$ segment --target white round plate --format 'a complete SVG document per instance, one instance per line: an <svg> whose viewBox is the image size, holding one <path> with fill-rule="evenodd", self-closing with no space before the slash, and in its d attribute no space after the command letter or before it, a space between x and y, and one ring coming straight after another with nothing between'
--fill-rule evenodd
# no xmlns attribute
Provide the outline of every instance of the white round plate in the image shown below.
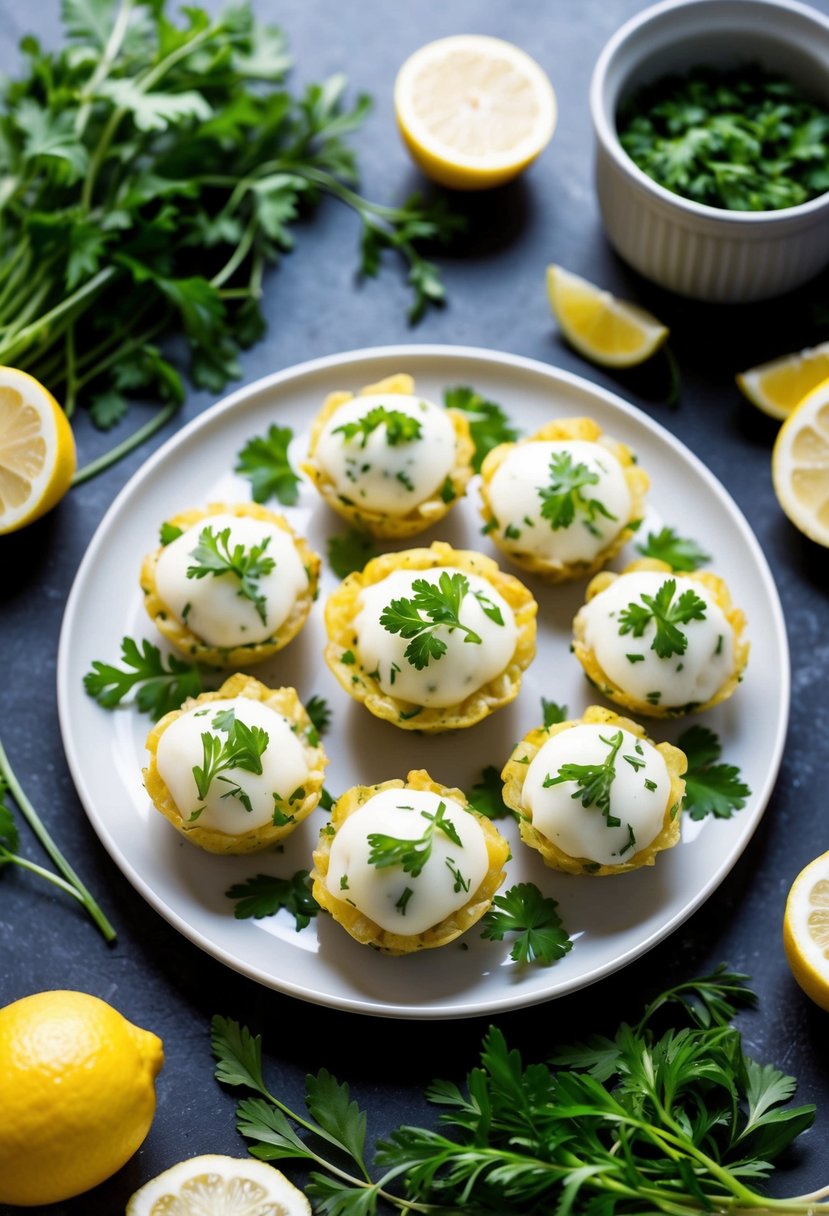
<svg viewBox="0 0 829 1216"><path fill-rule="evenodd" d="M133 477L104 517L82 562L67 603L59 647L58 690L61 730L71 772L90 821L117 864L146 900L186 937L232 968L280 992L339 1009L393 1017L446 1018L491 1014L571 993L628 964L676 929L719 885L746 846L766 806L781 760L789 709L788 650L779 599L764 557L745 519L727 493L701 462L665 430L614 395L561 370L527 359L471 348L402 345L344 353L276 373L237 391L177 432ZM553 966L520 966L509 959L510 942L486 942L476 927L450 946L400 958L385 957L354 942L328 915L321 915L299 932L286 910L264 919L236 919L227 887L259 872L286 877L311 865L310 853L326 816L319 810L288 839L284 852L237 859L210 856L182 839L151 805L141 782L149 720L130 706L107 712L84 692L83 677L96 659L117 664L122 637L149 638L166 650L143 610L137 575L143 555L156 547L160 523L177 511L219 500L250 500L250 483L233 473L239 449L274 423L293 428L291 457L295 467L306 451L308 427L328 391L354 390L400 370L414 375L418 393L438 401L449 386L468 385L500 404L525 435L555 416L591 415L606 432L630 445L652 480L649 511L639 536L663 522L694 538L712 557L711 567L728 579L735 601L748 611L752 655L744 682L731 700L696 719L718 732L725 762L738 765L753 794L731 819L694 821L685 816L681 842L650 867L616 878L569 877L544 868L535 852L520 844L512 821L498 821L514 850L503 889L530 880L555 899L574 948ZM303 701L315 694L327 698L334 715L324 742L330 759L325 785L335 796L356 783L373 784L422 767L443 784L469 789L487 765L503 766L515 742L540 722L542 696L579 715L596 697L569 651L571 621L585 594L583 582L553 589L526 577L539 602L539 647L516 702L467 731L428 737L380 722L342 692L323 662L322 603L338 581L325 564L321 596L303 632L285 651L253 671L266 682L296 687ZM408 544L427 544L437 538L499 556L481 530L475 480L444 523ZM346 528L305 482L297 506L283 511L322 556L329 536ZM650 736L674 740L687 723L650 722Z"/></svg>

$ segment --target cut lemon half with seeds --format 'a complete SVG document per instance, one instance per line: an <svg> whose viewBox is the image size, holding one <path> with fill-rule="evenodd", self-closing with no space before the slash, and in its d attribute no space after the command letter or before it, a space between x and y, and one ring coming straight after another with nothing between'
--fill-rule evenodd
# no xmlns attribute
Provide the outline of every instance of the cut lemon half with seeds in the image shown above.
<svg viewBox="0 0 829 1216"><path fill-rule="evenodd" d="M311 1207L305 1196L280 1171L269 1165L251 1158L236 1159L228 1156L207 1154L178 1163L144 1185L128 1200L125 1216L311 1216Z"/></svg>
<svg viewBox="0 0 829 1216"><path fill-rule="evenodd" d="M415 163L428 178L453 189L474 190L498 186L514 178L536 158L552 137L557 117L556 97L549 79L533 58L511 43L484 35L455 35L424 45L405 61L397 75L394 91L394 106L400 133Z"/></svg>
<svg viewBox="0 0 829 1216"><path fill-rule="evenodd" d="M0 534L12 532L36 520L56 505L69 489L76 466L76 453L73 434L65 413L44 386L25 372L9 367L0 367Z"/></svg>
<svg viewBox="0 0 829 1216"><path fill-rule="evenodd" d="M652 314L634 304L618 299L607 291L557 265L547 267L547 284L550 307L566 339L578 352L597 364L619 367L634 366L648 359L667 339L669 330Z"/></svg>
<svg viewBox="0 0 829 1216"><path fill-rule="evenodd" d="M783 510L794 525L809 538L824 546L829 546L829 378L804 398L784 422L777 436L772 455L772 476L774 491Z"/></svg>
<svg viewBox="0 0 829 1216"><path fill-rule="evenodd" d="M829 852L825 852L807 865L796 878L791 887L786 903L783 926L783 937L785 953L794 978L803 990L818 1006L829 1012Z"/></svg>
<svg viewBox="0 0 829 1216"><path fill-rule="evenodd" d="M785 419L807 394L829 377L829 341L820 345L761 364L737 375L736 382L747 399L768 415L779 420Z"/></svg>

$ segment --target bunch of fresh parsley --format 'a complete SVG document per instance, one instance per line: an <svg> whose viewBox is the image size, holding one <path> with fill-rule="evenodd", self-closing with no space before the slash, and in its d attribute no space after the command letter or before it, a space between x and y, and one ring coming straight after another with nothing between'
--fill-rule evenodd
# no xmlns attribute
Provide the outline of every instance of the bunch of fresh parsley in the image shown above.
<svg viewBox="0 0 829 1216"><path fill-rule="evenodd" d="M64 44L56 51L46 50L30 35L21 44L27 68L0 93L0 362L29 370L62 400L68 416L82 402L99 428L109 429L124 417L131 394L168 403L137 436L143 439L182 403L185 384L171 352L171 339L184 339L191 381L214 392L239 375L238 352L260 339L266 326L260 305L264 271L292 247L291 225L328 194L355 210L360 220L361 273L376 276L383 248L395 249L407 265L415 318L445 295L438 270L418 252L423 242L446 239L459 223L439 204L425 206L414 196L398 207L373 203L358 194L356 158L344 138L362 123L371 103L366 95L344 104L345 78L339 74L296 95L284 86L290 62L281 30L255 22L249 3L230 4L215 16L196 6L182 7L174 20L164 0L63 0ZM89 476L126 450L121 445L77 477Z"/></svg>
<svg viewBox="0 0 829 1216"><path fill-rule="evenodd" d="M367 1117L342 1084L325 1069L307 1079L305 1112L293 1111L266 1087L260 1039L230 1019L213 1018L212 1042L219 1082L255 1091L237 1105L237 1125L257 1158L271 1161L293 1159L312 1167L307 1190L319 1211L334 1216L373 1216L386 1211L545 1216L622 1216L767 1211L795 1214L814 1211L816 1196L769 1200L756 1188L771 1174L774 1160L814 1121L814 1106L790 1106L797 1082L770 1064L759 1064L744 1053L740 1031L732 1024L738 1011L756 1000L743 975L720 968L711 975L676 986L650 1002L637 1024L622 1023L612 1036L599 1035L554 1050L550 1061L526 1064L497 1027L490 1028L482 1043L479 1066L469 1073L465 1088L443 1080L429 1086L426 1097L443 1111L438 1127L401 1126L377 1146L372 1163L367 1149Z"/></svg>

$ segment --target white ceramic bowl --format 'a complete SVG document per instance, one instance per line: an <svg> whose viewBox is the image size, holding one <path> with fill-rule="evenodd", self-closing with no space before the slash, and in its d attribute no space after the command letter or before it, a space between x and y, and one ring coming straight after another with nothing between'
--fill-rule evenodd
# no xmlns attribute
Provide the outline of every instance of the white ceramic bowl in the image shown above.
<svg viewBox="0 0 829 1216"><path fill-rule="evenodd" d="M666 74L685 71L702 63L724 69L753 61L786 77L829 106L829 16L793 0L664 0L625 23L608 42L597 61L591 82L590 105L596 140L596 188L607 237L620 255L641 274L660 285L686 296L713 302L752 301L772 297L801 285L829 264L829 193L788 209L758 212L726 211L690 201L660 186L637 167L620 145L615 125L618 108L634 91Z"/></svg>

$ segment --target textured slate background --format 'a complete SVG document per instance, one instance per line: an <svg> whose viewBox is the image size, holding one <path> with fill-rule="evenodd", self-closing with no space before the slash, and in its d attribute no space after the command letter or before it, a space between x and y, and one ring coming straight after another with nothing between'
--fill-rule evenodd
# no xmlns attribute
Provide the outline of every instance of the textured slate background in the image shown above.
<svg viewBox="0 0 829 1216"><path fill-rule="evenodd" d="M746 513L771 564L782 597L792 651L793 707L787 750L777 787L757 834L721 889L668 940L625 971L574 996L497 1019L510 1040L537 1057L572 1028L608 1030L667 983L689 978L722 962L751 974L761 1008L743 1019L748 1051L797 1075L800 1100L819 1102L818 1122L774 1183L778 1193L799 1193L829 1178L827 1020L795 987L783 957L780 929L786 891L802 865L829 846L825 777L829 755L827 574L829 554L801 538L781 515L772 493L768 463L775 428L743 401L732 381L735 371L826 337L827 275L783 300L755 306L713 307L682 301L643 281L618 260L603 238L592 185L592 143L587 103L589 76L602 45L623 20L645 7L639 0L527 0L507 6L484 0L420 0L405 6L384 1L255 0L257 13L284 26L296 59L295 85L342 70L377 103L355 140L368 197L396 201L423 184L399 145L390 104L393 76L406 54L430 38L472 30L509 38L535 55L553 79L560 105L559 127L545 156L516 184L485 196L453 199L470 218L469 232L441 261L449 294L448 308L431 313L414 331L406 323L407 291L398 267L389 261L378 282L361 285L355 281L357 228L353 215L331 201L297 230L297 247L267 279L268 335L242 359L243 381L327 353L397 342L444 342L490 347L545 360L613 389L668 427L711 467ZM473 1063L487 1020L417 1024L362 1018L297 1002L238 977L188 943L142 901L100 846L74 792L59 737L55 693L56 650L64 603L83 552L114 495L176 424L153 443L70 495L52 515L19 535L0 539L0 650L4 709L0 737L31 798L118 928L118 942L110 949L70 903L24 873L5 873L0 880L0 1004L51 986L96 992L163 1038L168 1059L158 1082L159 1111L144 1147L121 1172L94 1192L64 1205L41 1210L55 1216L114 1216L137 1186L180 1158L206 1152L245 1153L233 1123L233 1097L213 1081L208 1038L209 1016L220 1009L265 1034L273 1086L290 1102L299 1099L304 1074L323 1065L350 1081L375 1133L430 1117L421 1088L437 1075L459 1080ZM683 377L682 404L671 412L662 404L665 386L656 370L615 375L588 366L558 339L545 302L544 266L554 260L653 310L668 324ZM48 45L58 40L58 0L24 6L0 2L0 70L15 71L19 36L34 29ZM209 394L192 391L178 424L212 404ZM101 438L78 426L82 458L93 456Z"/></svg>

